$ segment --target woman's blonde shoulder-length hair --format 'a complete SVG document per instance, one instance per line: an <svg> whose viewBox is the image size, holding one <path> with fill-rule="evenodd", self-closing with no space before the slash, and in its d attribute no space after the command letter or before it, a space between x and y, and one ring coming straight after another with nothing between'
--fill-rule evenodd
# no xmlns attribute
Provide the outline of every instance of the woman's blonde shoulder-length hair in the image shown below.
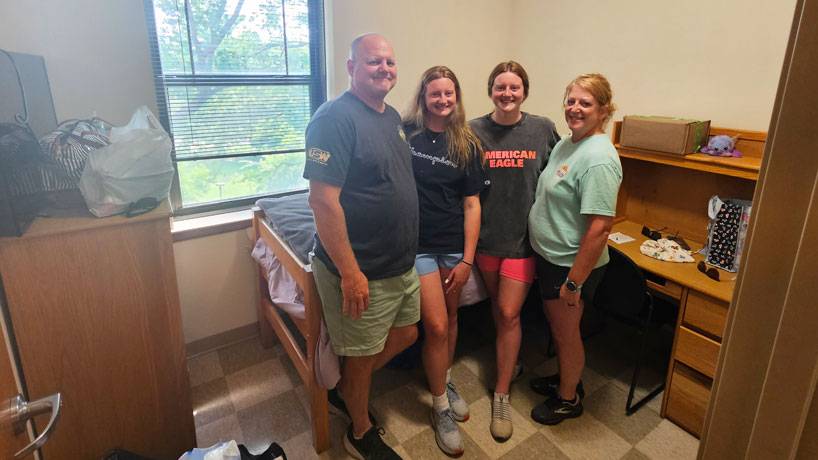
<svg viewBox="0 0 818 460"><path fill-rule="evenodd" d="M449 155L452 161L460 167L465 169L473 160L473 156L479 156L482 160L482 142L466 123L462 92L457 78L452 70L445 66L434 66L424 72L415 94L403 116L403 122L415 124L416 128L413 132L407 133L409 140L424 131L428 127L425 120L428 110L425 103L426 90L429 84L433 81L440 78L449 78L454 84L455 88L456 102L454 108L448 118L447 134Z"/></svg>

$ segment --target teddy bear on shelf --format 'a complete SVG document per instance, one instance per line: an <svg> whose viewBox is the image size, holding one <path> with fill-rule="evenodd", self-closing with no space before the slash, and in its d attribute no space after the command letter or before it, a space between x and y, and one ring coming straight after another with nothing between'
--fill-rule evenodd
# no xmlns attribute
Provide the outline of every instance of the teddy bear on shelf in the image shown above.
<svg viewBox="0 0 818 460"><path fill-rule="evenodd" d="M717 135L710 140L707 146L701 148L701 152L716 156L723 156L742 157L741 153L735 149L735 143L738 139L738 135L732 138L725 135Z"/></svg>

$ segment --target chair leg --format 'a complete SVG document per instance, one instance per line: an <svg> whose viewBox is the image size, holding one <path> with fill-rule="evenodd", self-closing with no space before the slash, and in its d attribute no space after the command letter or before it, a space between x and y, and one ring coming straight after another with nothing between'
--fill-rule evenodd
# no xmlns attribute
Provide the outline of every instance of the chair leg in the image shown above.
<svg viewBox="0 0 818 460"><path fill-rule="evenodd" d="M631 415L648 402L664 390L665 386L664 382L641 399L632 405L636 385L644 358L647 347L653 310L653 303L651 297L648 306L648 313L643 334L643 338L641 346L638 353L638 357L635 365L626 405L626 415Z"/></svg>

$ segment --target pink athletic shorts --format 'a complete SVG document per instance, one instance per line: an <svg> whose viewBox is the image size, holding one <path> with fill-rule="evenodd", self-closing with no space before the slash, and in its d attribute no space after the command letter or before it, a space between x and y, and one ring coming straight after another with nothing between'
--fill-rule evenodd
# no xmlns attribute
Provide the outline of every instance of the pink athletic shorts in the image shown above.
<svg viewBox="0 0 818 460"><path fill-rule="evenodd" d="M481 254L476 254L476 263L481 270L490 271L499 271L499 275L512 279L532 284L535 277L536 267L535 257L531 257L519 259L504 258L500 257Z"/></svg>

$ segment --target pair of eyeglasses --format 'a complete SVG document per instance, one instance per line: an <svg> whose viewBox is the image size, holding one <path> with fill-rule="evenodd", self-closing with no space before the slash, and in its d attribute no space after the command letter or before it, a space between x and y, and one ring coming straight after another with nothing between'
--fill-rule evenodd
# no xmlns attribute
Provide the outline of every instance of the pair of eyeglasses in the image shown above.
<svg viewBox="0 0 818 460"><path fill-rule="evenodd" d="M712 267L708 268L707 267L704 261L699 261L697 267L699 271L703 273L710 278L716 281L720 281L719 276L717 269Z"/></svg>
<svg viewBox="0 0 818 460"><path fill-rule="evenodd" d="M647 226L643 226L641 234L653 240L657 240L662 238L661 231L663 231L668 227L663 227L660 231L650 230ZM690 246L687 244L685 240L677 235L669 236L669 234L666 238L677 243L683 249L687 250L691 250Z"/></svg>

